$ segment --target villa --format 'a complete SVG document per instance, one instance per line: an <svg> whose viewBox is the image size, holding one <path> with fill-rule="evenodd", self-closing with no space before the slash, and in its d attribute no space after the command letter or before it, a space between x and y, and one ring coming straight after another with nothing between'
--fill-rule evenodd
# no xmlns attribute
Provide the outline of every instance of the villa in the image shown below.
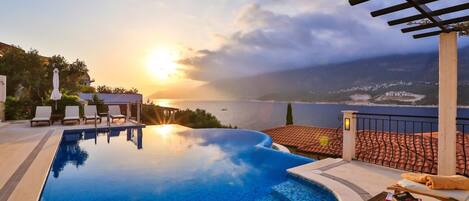
<svg viewBox="0 0 469 201"><path fill-rule="evenodd" d="M438 16L469 10L469 2L433 10L426 5L436 0L407 0L402 3L371 12L373 18L408 9L416 9L418 14L389 21L390 26L423 20L419 24L401 29L404 33L422 31L412 36L416 39L434 36L440 36L439 73L439 95L438 116L368 113L350 110L342 111L339 125L334 128L323 128L315 126L293 125L280 126L260 131L227 128L205 129L195 129L171 123L175 121L175 114L180 109L153 105L161 110L169 120L160 121L161 125L145 125L141 120L154 111L144 113L143 96L137 92L127 93L80 93L63 101L59 89L58 69L54 67L51 80L53 86L48 106L32 105L34 118L21 120L5 121L5 105L7 98L8 77L0 75L0 171L0 201L126 200L199 201L308 201L350 201L405 200L400 196L415 197L424 200L458 200L469 201L469 118L459 117L457 111L458 34L468 30L460 23L469 23L469 16L460 17L443 20ZM80 85L89 87L93 81L87 72L77 79ZM411 96L416 95L405 91L389 91L386 96ZM350 5L355 6L370 0L349 0ZM75 122L63 122L70 116Z"/></svg>

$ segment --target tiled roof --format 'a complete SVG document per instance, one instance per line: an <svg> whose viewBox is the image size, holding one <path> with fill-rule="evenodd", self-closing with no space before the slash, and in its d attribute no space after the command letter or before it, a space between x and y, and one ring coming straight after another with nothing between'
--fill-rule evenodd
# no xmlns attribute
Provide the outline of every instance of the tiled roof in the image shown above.
<svg viewBox="0 0 469 201"><path fill-rule="evenodd" d="M266 130L262 131L272 137L273 141L280 144L297 148L298 151L311 152L317 154L329 155L334 156L341 156L342 152L342 129L324 128L306 126L292 125L287 126L279 127Z"/></svg>
<svg viewBox="0 0 469 201"><path fill-rule="evenodd" d="M356 156L358 160L409 171L433 173L437 173L438 132L428 133L417 133L414 135L410 134L367 131L357 131L356 148ZM265 133L272 137L273 141L280 144L290 146L295 148L299 151L340 157L342 154L342 130L340 129L291 125L264 130ZM467 175L469 171L464 167L469 168L469 134L457 133L457 167L458 173Z"/></svg>

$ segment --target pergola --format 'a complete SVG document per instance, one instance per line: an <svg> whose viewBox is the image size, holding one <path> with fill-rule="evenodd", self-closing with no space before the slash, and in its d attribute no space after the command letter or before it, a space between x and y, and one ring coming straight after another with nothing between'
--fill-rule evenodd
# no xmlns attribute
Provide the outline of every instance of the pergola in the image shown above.
<svg viewBox="0 0 469 201"><path fill-rule="evenodd" d="M457 41L458 33L467 35L469 28L469 15L462 16L443 20L442 16L469 10L469 3L465 3L453 5L435 10L431 9L426 5L439 0L403 0L403 3L398 4L371 12L371 16L376 17L393 13L408 9L413 9L417 10L417 14L388 21L388 25L392 26L404 24L411 25L400 30L404 33L414 32L413 38L417 39L439 35L440 39L439 48L439 90L438 123L438 174L443 175L452 175L456 174L456 139L457 130L456 126L457 112L457 91L458 83L457 79L458 53L458 48ZM371 0L348 0L352 6L370 1ZM446 0L445 3L451 2Z"/></svg>

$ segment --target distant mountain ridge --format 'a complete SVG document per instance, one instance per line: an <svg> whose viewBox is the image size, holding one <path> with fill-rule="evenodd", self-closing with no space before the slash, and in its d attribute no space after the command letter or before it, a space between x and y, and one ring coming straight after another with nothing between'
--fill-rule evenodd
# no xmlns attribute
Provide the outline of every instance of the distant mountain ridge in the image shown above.
<svg viewBox="0 0 469 201"><path fill-rule="evenodd" d="M200 91L206 88L226 93L238 99L247 99L293 101L336 102L353 102L399 104L414 104L425 105L437 103L438 62L438 52L425 53L397 54L356 60L342 63L322 65L305 68L268 73L254 76L212 82L200 87ZM469 47L459 48L459 73L460 95L460 104L469 104L469 96L462 92L469 88Z"/></svg>

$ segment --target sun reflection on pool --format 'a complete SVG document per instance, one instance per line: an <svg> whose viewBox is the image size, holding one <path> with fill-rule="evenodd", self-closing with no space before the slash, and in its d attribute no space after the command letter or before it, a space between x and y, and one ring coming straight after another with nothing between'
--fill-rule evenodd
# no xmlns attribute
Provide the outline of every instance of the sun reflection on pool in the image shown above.
<svg viewBox="0 0 469 201"><path fill-rule="evenodd" d="M172 133L173 131L173 126L171 125L159 125L161 126L156 126L154 127L155 133L159 135L164 139L168 138Z"/></svg>

